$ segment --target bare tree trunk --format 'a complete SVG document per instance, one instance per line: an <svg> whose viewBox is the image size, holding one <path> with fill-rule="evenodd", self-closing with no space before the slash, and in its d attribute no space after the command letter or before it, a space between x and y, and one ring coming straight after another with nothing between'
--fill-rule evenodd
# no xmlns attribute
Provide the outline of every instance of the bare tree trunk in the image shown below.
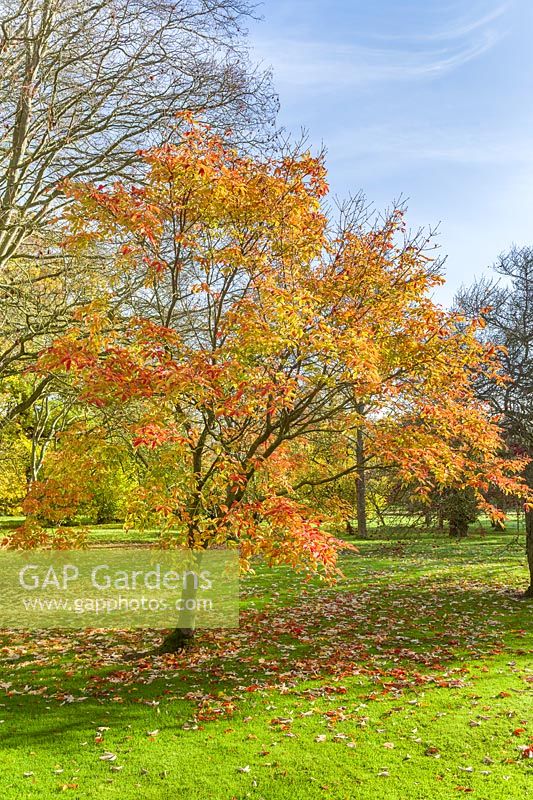
<svg viewBox="0 0 533 800"><path fill-rule="evenodd" d="M368 534L366 507L366 487L365 464L363 432L360 426L357 431L356 446L356 463L357 467L356 492L358 534L359 538L367 538Z"/></svg>
<svg viewBox="0 0 533 800"><path fill-rule="evenodd" d="M95 0L89 3L78 0L15 0L0 5L0 104L2 108L2 137L0 141L0 267L34 237L40 225L57 213L57 203L64 204L57 186L61 180L117 178L127 171L138 148L151 136L162 140L169 134L168 123L181 110L205 113L213 124L222 130L230 124L235 136L239 130L246 140L265 123L273 121L277 105L268 74L249 67L241 25L253 12L253 6L239 0L163 2L159 0L113 0Z"/></svg>
<svg viewBox="0 0 533 800"><path fill-rule="evenodd" d="M160 653L173 653L181 651L191 646L194 640L195 632L195 614L193 610L187 610L186 606L187 602L196 602L198 590L198 585L190 581L184 589L181 597L184 607L178 612L177 627L170 632L164 639L160 649Z"/></svg>
<svg viewBox="0 0 533 800"><path fill-rule="evenodd" d="M533 507L525 511L526 541L526 550L529 572L529 586L524 595L526 597L533 598ZM531 491L533 491L533 461L527 465L524 476L527 484Z"/></svg>
<svg viewBox="0 0 533 800"><path fill-rule="evenodd" d="M529 570L530 578L529 586L525 593L525 597L533 597L533 509L532 509L525 512L526 526L526 550Z"/></svg>
<svg viewBox="0 0 533 800"><path fill-rule="evenodd" d="M183 587L181 598L181 606L178 612L177 625L164 639L160 648L160 653L174 653L184 650L192 645L195 637L197 616L197 601L199 584L198 580L192 579L188 576ZM201 570L202 552L197 550L191 552L193 566L192 570L198 577Z"/></svg>
<svg viewBox="0 0 533 800"><path fill-rule="evenodd" d="M381 526L386 527L386 521L384 516L375 497L375 494L371 492L368 492L369 499L375 512ZM367 488L365 485L365 489Z"/></svg>

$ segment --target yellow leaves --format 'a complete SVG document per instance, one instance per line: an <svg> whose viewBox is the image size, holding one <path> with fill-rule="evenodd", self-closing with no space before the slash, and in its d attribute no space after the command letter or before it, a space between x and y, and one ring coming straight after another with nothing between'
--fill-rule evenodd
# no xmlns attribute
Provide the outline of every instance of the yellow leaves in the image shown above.
<svg viewBox="0 0 533 800"><path fill-rule="evenodd" d="M111 304L89 310L41 361L44 369L68 370L73 389L96 418L115 419L119 438L142 462L138 487L127 491L130 518L146 525L155 523L174 539L191 535L208 542L239 538L245 559L260 551L275 563L280 561L333 571L337 544L328 537L308 506L292 497L295 476L315 471L317 475L351 458L354 431L363 425L369 455L396 468L403 479L417 479L424 494L435 481L481 485L490 476L504 486L506 473L494 459L501 443L497 429L473 397L472 377L477 371L494 369L496 355L476 342L476 327L437 307L429 294L436 282L425 253L405 240L405 222L399 209L380 221L345 217L339 232L320 205L327 188L324 161L307 153L260 159L244 156L187 115L181 140L143 153L142 186L76 187L71 190L77 204L68 215L73 243L96 243L113 256L102 295L113 297L117 287L132 286L123 312ZM91 441L92 460L66 441L61 448L77 466L76 481L89 472L99 482L98 447ZM328 439L327 459L317 448ZM327 505L331 514L339 513L339 502ZM57 506L60 486L50 484ZM362 402L372 411L356 410Z"/></svg>
<svg viewBox="0 0 533 800"><path fill-rule="evenodd" d="M29 465L30 451L30 443L21 429L14 425L10 427L4 427L0 441L0 508L10 513L19 512L27 489L27 482L26 471Z"/></svg>

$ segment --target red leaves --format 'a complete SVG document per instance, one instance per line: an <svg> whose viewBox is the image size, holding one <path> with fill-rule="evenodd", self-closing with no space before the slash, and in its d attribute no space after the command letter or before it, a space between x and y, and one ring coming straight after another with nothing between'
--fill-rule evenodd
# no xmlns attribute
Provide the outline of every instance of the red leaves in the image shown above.
<svg viewBox="0 0 533 800"><path fill-rule="evenodd" d="M481 371L498 373L497 356L476 341L476 327L432 303L429 293L438 280L419 247L405 242L405 219L399 208L379 221L349 221L339 232L319 203L328 188L323 160L304 153L262 159L243 156L205 125L185 114L179 140L139 153L146 164L136 185L67 185L65 190L76 202L68 208L68 246L77 251L103 243L107 266L95 276L95 290L102 296L79 314L75 324L41 356L40 371L67 373L74 397L96 421L103 442L119 442L126 462L134 449L139 486L128 488L124 500L137 522L149 520L178 538L193 530L204 543L239 538L245 563L257 553L276 563L335 576L337 552L344 545L323 529L340 511L311 490L329 483L337 463L353 476L353 430L364 427L368 458L393 469L425 497L434 486L471 486L479 496L492 482L508 494L520 489L513 476L521 466L498 457L502 442L497 427L474 397L471 378ZM98 467L75 475L79 492ZM373 412L366 415L355 409L361 397ZM325 454L312 452L318 440Z"/></svg>
<svg viewBox="0 0 533 800"><path fill-rule="evenodd" d="M149 422L135 429L132 441L133 447L136 448L143 446L152 450L165 444L179 441L183 443L187 441L186 437L180 436L174 426L168 425L165 426L157 422Z"/></svg>
<svg viewBox="0 0 533 800"><path fill-rule="evenodd" d="M233 529L238 533L241 544L241 556L247 562L253 555L262 554L271 564L287 563L296 568L308 569L312 571L323 570L326 575L332 577L339 573L335 565L338 550L343 548L350 549L354 548L323 530L320 519L312 515L306 506L287 497L274 497L253 503L242 503L234 509L231 516ZM258 521L264 521L266 527L258 528Z"/></svg>
<svg viewBox="0 0 533 800"><path fill-rule="evenodd" d="M199 704L195 716L198 721L209 721L221 718L231 718L235 711L236 707L234 702L230 699L218 700L206 696Z"/></svg>

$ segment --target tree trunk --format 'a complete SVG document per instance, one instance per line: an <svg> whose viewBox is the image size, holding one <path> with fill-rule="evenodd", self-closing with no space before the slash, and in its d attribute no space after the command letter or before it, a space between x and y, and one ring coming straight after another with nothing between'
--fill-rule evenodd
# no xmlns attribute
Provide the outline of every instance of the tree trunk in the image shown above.
<svg viewBox="0 0 533 800"><path fill-rule="evenodd" d="M195 629L184 627L186 628L177 627L170 632L164 639L159 649L159 653L177 653L188 648L192 645L194 639Z"/></svg>
<svg viewBox="0 0 533 800"><path fill-rule="evenodd" d="M356 463L357 467L356 490L357 515L358 533L359 538L366 539L368 535L366 508L366 489L365 466L364 447L363 432L361 428L358 428L356 442Z"/></svg>
<svg viewBox="0 0 533 800"><path fill-rule="evenodd" d="M533 597L533 509L532 509L525 512L526 526L526 551L527 555L530 578L529 586L525 593L525 597Z"/></svg>
<svg viewBox="0 0 533 800"><path fill-rule="evenodd" d="M449 523L449 533L450 537L455 538L466 538L468 534L468 522L461 516L456 517L454 516L450 516Z"/></svg>
<svg viewBox="0 0 533 800"><path fill-rule="evenodd" d="M196 627L196 609L199 581L192 579L189 575L185 581L180 600L181 600L181 605L178 612L177 625L164 639L160 648L160 653L174 653L179 652L191 646L194 640ZM193 569L198 577L201 569L202 552L195 551L193 554Z"/></svg>
<svg viewBox="0 0 533 800"><path fill-rule="evenodd" d="M526 550L529 572L529 586L524 595L526 597L533 598L533 508L525 511L526 539ZM533 460L526 467L524 476L528 487L533 493Z"/></svg>

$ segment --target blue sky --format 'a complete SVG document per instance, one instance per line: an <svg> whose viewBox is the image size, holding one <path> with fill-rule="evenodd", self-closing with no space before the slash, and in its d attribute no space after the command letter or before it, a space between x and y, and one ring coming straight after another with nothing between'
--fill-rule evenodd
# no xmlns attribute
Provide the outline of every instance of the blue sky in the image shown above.
<svg viewBox="0 0 533 800"><path fill-rule="evenodd" d="M341 197L361 190L381 209L401 195L408 199L410 227L439 225L440 253L446 256L447 287L439 291L439 300L450 301L456 288L482 273L510 244L533 244L533 0L307 0L267 0L257 10L264 18L249 29L255 58L272 67L281 105L280 122L296 135L305 128L313 148L326 147L332 193Z"/></svg>

